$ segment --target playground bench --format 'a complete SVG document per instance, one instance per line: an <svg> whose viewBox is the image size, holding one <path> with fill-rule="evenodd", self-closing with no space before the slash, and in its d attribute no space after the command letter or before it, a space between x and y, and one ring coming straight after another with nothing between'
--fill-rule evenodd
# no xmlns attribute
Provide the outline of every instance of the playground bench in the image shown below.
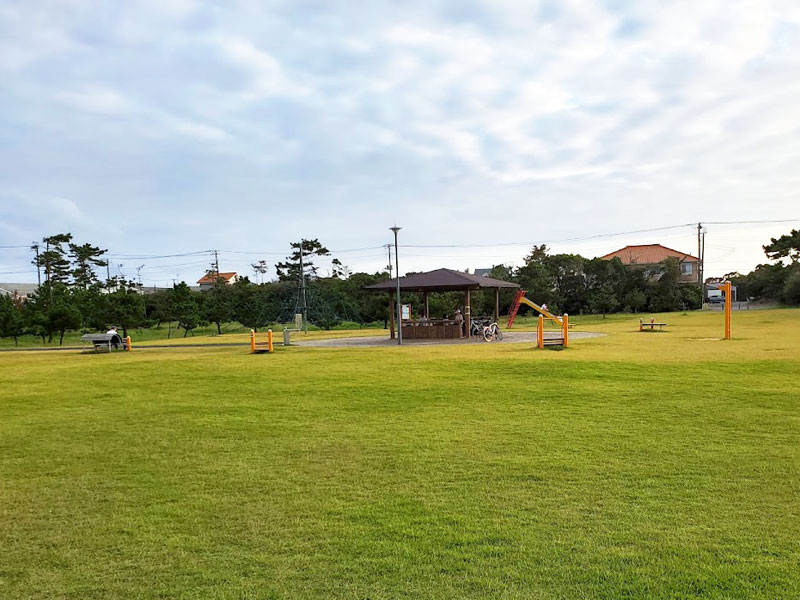
<svg viewBox="0 0 800 600"><path fill-rule="evenodd" d="M667 323L649 322L644 322L640 319L640 331L642 331L646 328L648 328L652 331L655 327L659 327L663 331L663 327L667 325Z"/></svg>
<svg viewBox="0 0 800 600"><path fill-rule="evenodd" d="M124 349L125 346L121 337L117 334L84 334L81 338L81 340L84 344L91 343L96 352L103 350L110 352L114 349Z"/></svg>

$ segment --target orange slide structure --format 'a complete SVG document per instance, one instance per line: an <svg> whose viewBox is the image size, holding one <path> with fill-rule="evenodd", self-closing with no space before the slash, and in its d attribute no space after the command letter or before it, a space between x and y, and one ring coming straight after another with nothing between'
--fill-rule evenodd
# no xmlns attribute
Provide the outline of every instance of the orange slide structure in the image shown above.
<svg viewBox="0 0 800 600"><path fill-rule="evenodd" d="M525 297L526 291L524 290L519 290L516 294L510 311L506 329L511 328L520 306L522 304L529 306L538 312L546 318L558 323L563 324L563 318L555 315Z"/></svg>

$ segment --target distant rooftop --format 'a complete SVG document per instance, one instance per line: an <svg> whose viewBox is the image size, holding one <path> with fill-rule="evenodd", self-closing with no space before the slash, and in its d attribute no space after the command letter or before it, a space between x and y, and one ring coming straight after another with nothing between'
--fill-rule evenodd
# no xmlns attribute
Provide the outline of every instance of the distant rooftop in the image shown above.
<svg viewBox="0 0 800 600"><path fill-rule="evenodd" d="M680 260L694 261L698 261L699 259L689 254L672 249L659 244L648 244L646 245L630 245L600 257L605 260L610 260L614 258L619 258L623 264L629 265L636 264L656 264L661 262L670 257L674 257Z"/></svg>
<svg viewBox="0 0 800 600"><path fill-rule="evenodd" d="M14 295L27 297L38 288L38 284L28 283L0 283L0 294L12 296Z"/></svg>
<svg viewBox="0 0 800 600"><path fill-rule="evenodd" d="M218 278L226 282L237 276L236 272L224 272L216 273L210 272L205 275L199 280L197 282L198 285L205 284L214 284Z"/></svg>

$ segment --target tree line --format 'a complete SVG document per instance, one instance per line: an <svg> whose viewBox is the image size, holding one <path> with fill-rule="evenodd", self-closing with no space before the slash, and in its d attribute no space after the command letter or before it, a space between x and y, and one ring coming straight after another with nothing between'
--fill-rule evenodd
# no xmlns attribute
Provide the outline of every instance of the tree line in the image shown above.
<svg viewBox="0 0 800 600"><path fill-rule="evenodd" d="M390 311L388 294L367 292L365 286L390 279L388 269L374 273L352 272L337 259L328 277L321 277L312 259L331 254L318 240L304 240L291 244L290 255L276 265L278 280L259 284L244 276L231 286L219 279L209 290L197 292L183 282L151 294L143 294L135 283L118 277L100 281L96 270L106 267L105 250L90 244L75 244L70 233L43 238L43 250L33 262L46 274L43 284L26 300L0 297L0 337L17 339L26 334L41 337L43 343L57 338L61 343L67 330L99 331L116 324L126 336L131 328L167 326L170 330L175 322L185 337L198 327L214 323L219 334L224 323L235 322L256 330L273 324L290 322L301 305L300 283L305 285L309 322L326 329L347 322L359 325L373 324L386 326ZM700 286L680 283L680 262L672 257L659 264L631 268L617 260L589 259L576 254L551 254L546 246L534 246L518 268L496 265L489 276L519 284L534 301L558 313L580 314L647 311L660 312L700 308L703 301ZM776 263L760 265L748 275L729 274L741 295L800 303L800 231L793 231L763 247L768 257ZM430 294L429 303L432 318L449 317L463 304L463 293ZM493 314L494 293L477 294L472 299L473 315ZM401 299L418 314L423 299L420 294L404 293ZM513 299L513 290L501 291L501 313L507 312Z"/></svg>
<svg viewBox="0 0 800 600"><path fill-rule="evenodd" d="M788 233L777 238L772 238L769 244L763 246L764 253L773 263L760 264L748 274L730 273L724 277L736 285L740 297L778 301L790 305L800 305L800 230L792 230Z"/></svg>

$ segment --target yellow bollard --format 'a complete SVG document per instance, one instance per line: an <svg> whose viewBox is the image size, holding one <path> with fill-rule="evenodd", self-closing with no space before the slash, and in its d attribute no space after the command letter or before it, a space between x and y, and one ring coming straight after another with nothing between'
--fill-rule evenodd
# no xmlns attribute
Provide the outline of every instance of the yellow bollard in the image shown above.
<svg viewBox="0 0 800 600"><path fill-rule="evenodd" d="M724 317L725 329L725 339L731 339L731 322L732 300L732 285L730 281L724 283L723 289L725 296L725 313Z"/></svg>
<svg viewBox="0 0 800 600"><path fill-rule="evenodd" d="M543 315L539 315L538 319L537 330L537 346L540 350L544 348L544 319Z"/></svg>
<svg viewBox="0 0 800 600"><path fill-rule="evenodd" d="M568 347L568 337L569 319L568 314L565 313L562 318L562 327L563 347L566 348Z"/></svg>
<svg viewBox="0 0 800 600"><path fill-rule="evenodd" d="M268 329L268 351L269 353L273 353L273 333L271 329Z"/></svg>
<svg viewBox="0 0 800 600"><path fill-rule="evenodd" d="M131 338L132 337L128 336L126 338L126 349L127 351L131 351Z"/></svg>
<svg viewBox="0 0 800 600"><path fill-rule="evenodd" d="M255 353L256 347L255 338L255 334L254 330L251 329L250 345L250 349L251 353Z"/></svg>

